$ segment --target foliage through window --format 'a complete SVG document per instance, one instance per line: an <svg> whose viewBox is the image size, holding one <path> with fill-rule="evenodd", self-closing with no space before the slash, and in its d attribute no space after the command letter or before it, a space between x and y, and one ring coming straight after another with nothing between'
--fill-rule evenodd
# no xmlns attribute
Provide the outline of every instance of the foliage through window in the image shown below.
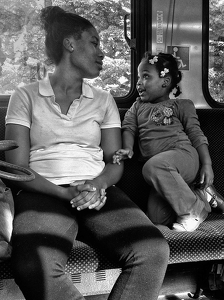
<svg viewBox="0 0 224 300"><path fill-rule="evenodd" d="M216 102L224 103L224 20L224 0L210 0L209 32L209 75L208 73L209 83L208 81L210 94Z"/></svg>
<svg viewBox="0 0 224 300"><path fill-rule="evenodd" d="M99 77L91 81L95 85L111 91L112 95L117 97L126 95L129 91L130 87L130 51L123 35L123 24L124 16L130 13L130 0L0 0L0 94L11 94L17 85L23 85L41 78L45 75L47 71L53 71L53 66L46 65L46 60L44 48L44 32L40 29L39 13L40 9L49 5L58 5L65 9L76 13L89 19L97 29L101 38L101 47L105 55L103 69Z"/></svg>

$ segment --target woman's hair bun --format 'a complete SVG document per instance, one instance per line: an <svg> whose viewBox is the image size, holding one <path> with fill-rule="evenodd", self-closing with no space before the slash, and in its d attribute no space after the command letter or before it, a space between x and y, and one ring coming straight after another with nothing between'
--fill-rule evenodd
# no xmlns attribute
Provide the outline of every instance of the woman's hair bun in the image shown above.
<svg viewBox="0 0 224 300"><path fill-rule="evenodd" d="M62 15L66 14L66 12L61 8L57 6L50 6L46 7L41 10L40 19L44 30L47 31L49 27L54 21L59 20Z"/></svg>

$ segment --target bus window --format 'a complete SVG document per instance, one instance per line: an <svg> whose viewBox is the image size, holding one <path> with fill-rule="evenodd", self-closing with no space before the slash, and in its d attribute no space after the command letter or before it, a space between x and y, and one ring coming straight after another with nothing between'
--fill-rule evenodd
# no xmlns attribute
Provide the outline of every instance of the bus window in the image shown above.
<svg viewBox="0 0 224 300"><path fill-rule="evenodd" d="M223 20L224 8L224 0L210 0L209 5L209 59L208 76L208 80L209 92L212 98L216 101L220 103L224 103L224 24Z"/></svg>
<svg viewBox="0 0 224 300"><path fill-rule="evenodd" d="M42 78L48 71L51 72L53 67L47 64L46 58L44 52L44 33L41 29L38 14L41 8L51 5L57 5L69 11L76 12L90 20L96 26L101 38L101 47L105 54L104 63L104 68L100 76L92 81L94 85L111 91L113 96L120 97L127 95L130 89L130 50L125 40L123 32L124 21L124 16L130 13L130 5L131 0L1 0L0 5L0 94L3 95L11 94L17 85L23 85ZM130 33L130 26L128 26L128 33Z"/></svg>

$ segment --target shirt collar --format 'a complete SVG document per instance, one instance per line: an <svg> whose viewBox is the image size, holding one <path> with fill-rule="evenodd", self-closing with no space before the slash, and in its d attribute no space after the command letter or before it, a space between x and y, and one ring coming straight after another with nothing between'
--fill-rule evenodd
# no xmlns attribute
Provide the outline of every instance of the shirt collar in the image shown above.
<svg viewBox="0 0 224 300"><path fill-rule="evenodd" d="M93 96L93 93L92 88L89 84L84 81L83 80L82 89L82 95L87 98L91 98L92 100Z"/></svg>
<svg viewBox="0 0 224 300"><path fill-rule="evenodd" d="M50 96L54 96L54 92L51 85L48 74L45 78L39 81L39 93L43 96L49 97ZM84 96L86 98L93 98L93 93L92 89L90 85L84 81L83 80L82 89L82 96Z"/></svg>

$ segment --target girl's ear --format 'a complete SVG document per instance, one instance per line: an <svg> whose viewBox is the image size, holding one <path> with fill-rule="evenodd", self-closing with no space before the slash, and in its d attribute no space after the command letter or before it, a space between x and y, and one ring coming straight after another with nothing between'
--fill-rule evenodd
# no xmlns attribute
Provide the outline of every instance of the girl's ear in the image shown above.
<svg viewBox="0 0 224 300"><path fill-rule="evenodd" d="M168 87L171 83L171 78L168 76L169 77L165 77L163 80L163 82L162 87Z"/></svg>
<svg viewBox="0 0 224 300"><path fill-rule="evenodd" d="M63 41L63 45L65 48L66 49L70 52L73 52L74 50L73 45L72 47L72 42L68 39L70 38L65 38Z"/></svg>

